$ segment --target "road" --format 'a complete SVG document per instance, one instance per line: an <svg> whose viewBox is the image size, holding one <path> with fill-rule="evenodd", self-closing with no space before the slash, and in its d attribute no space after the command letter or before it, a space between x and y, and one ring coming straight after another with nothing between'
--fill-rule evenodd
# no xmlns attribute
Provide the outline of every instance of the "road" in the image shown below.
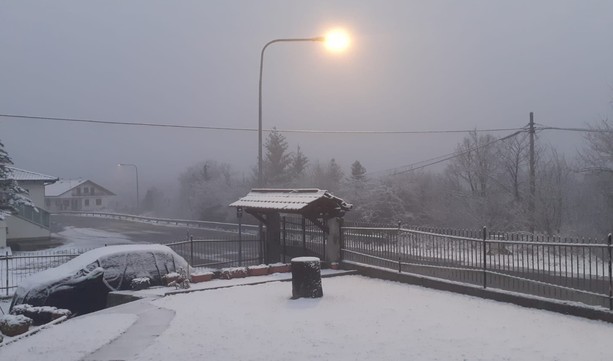
<svg viewBox="0 0 613 361"><path fill-rule="evenodd" d="M51 215L51 230L55 241L64 244L59 248L72 248L89 249L108 245L138 243L147 243L166 244L176 242L187 241L191 236L194 240L193 244L187 243L171 246L174 250L185 258L194 266L217 266L221 267L238 265L247 262L253 263L259 260L259 245L254 236L243 232L242 242L238 242L238 236L236 232L167 225L161 225L113 219L109 218L67 215ZM242 261L238 262L239 254Z"/></svg>
<svg viewBox="0 0 613 361"><path fill-rule="evenodd" d="M120 234L124 240L126 239L134 243L166 243L185 240L191 235L196 239L201 239L228 238L232 233L220 231L177 226L161 225L120 220L107 218L66 215L51 215L51 231L56 235L62 235L67 230L71 228L100 230L100 231Z"/></svg>

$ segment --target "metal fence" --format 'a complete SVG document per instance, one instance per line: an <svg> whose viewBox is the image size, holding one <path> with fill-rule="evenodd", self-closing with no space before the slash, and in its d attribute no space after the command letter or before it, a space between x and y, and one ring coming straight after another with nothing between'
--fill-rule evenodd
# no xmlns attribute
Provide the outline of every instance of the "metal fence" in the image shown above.
<svg viewBox="0 0 613 361"><path fill-rule="evenodd" d="M296 256L317 256L325 260L326 234L316 225L311 221L302 217L294 216L287 216L281 218L281 232L282 254L282 261L287 262L288 258Z"/></svg>
<svg viewBox="0 0 613 361"><path fill-rule="evenodd" d="M485 228L481 232L441 230L434 234L431 229L421 230L398 227L370 227L349 224L342 228L342 254L343 260L356 262L411 273L519 293L613 308L612 248L610 235L601 240L569 239L513 233L488 233Z"/></svg>
<svg viewBox="0 0 613 361"><path fill-rule="evenodd" d="M214 222L207 222L150 218L108 213L86 213L79 212L75 214L142 222L161 223L193 228L202 228L223 230L219 237L212 239L203 239L195 238L188 233L187 237L182 240L164 243L187 260L192 267L207 268L215 269L219 268L256 265L264 262L265 246L260 237L257 226ZM19 284L23 280L33 274L49 268L56 267L85 252L88 249L68 249L63 251L48 251L6 253L0 256L0 296L9 296ZM317 255L325 258L325 234L311 222L297 217L283 218L282 231L283 252L282 261L286 261L286 256L307 255Z"/></svg>
<svg viewBox="0 0 613 361"><path fill-rule="evenodd" d="M613 309L612 236L595 239L549 237L524 233L505 233L465 230L455 230L348 223L341 228L342 248L342 259L393 270L470 284L481 287L606 307ZM195 239L191 237L180 241L165 243L186 259L194 267L217 268L254 265L264 262L265 246L254 226L218 225L227 227L227 236L211 239ZM0 255L0 296L10 295L23 279L34 273L60 265L87 250L70 249L63 251L17 252ZM326 234L317 225L300 217L283 217L281 226L282 260L299 255L314 255L326 259Z"/></svg>
<svg viewBox="0 0 613 361"><path fill-rule="evenodd" d="M231 235L222 239L195 239L191 236L188 240L166 243L173 250L187 260L192 267L216 268L244 266L254 265L262 263L262 243L259 236L251 234L245 235Z"/></svg>
<svg viewBox="0 0 613 361"><path fill-rule="evenodd" d="M0 296L9 296L19 284L26 278L35 273L51 268L56 267L85 252L88 249L68 249L61 251L46 251L5 253L0 255Z"/></svg>

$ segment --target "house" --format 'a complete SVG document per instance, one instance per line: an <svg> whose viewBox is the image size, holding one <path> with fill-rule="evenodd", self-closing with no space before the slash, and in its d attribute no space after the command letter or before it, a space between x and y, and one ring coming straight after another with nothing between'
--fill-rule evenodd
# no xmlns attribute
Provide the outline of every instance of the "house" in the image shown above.
<svg viewBox="0 0 613 361"><path fill-rule="evenodd" d="M109 209L111 202L115 197L114 193L90 180L84 179L75 179L63 180L63 179L46 186L45 193L45 203L46 207L50 212L75 211L100 211Z"/></svg>
<svg viewBox="0 0 613 361"><path fill-rule="evenodd" d="M10 177L18 182L20 186L28 191L30 200L34 203L35 207L27 206L23 205L18 207L18 214L7 217L4 222L5 229L0 229L0 238L4 236L7 243L18 241L45 240L49 239L50 235L49 224L49 213L44 207L45 201L45 187L57 181L57 177L50 176L9 166L10 173Z"/></svg>

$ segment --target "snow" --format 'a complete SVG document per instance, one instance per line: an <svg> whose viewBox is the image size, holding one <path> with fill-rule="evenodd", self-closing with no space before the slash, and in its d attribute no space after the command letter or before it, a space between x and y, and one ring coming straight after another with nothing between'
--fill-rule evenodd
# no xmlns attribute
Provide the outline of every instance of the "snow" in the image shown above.
<svg viewBox="0 0 613 361"><path fill-rule="evenodd" d="M55 197L59 196L84 183L88 181L85 179L61 179L54 183L55 184L50 184L45 186L45 195L48 197Z"/></svg>
<svg viewBox="0 0 613 361"><path fill-rule="evenodd" d="M60 280L68 276L72 276L76 274L86 266L104 257L109 257L116 254L122 254L144 252L175 253L168 247L163 245L151 244L135 244L131 245L120 245L96 248L80 255L57 267L48 269L34 274L20 283L19 288L27 289L41 286L51 282ZM90 270L93 276L96 270ZM176 259L181 259L177 254Z"/></svg>
<svg viewBox="0 0 613 361"><path fill-rule="evenodd" d="M237 286L206 291L177 294L150 301L154 306L176 312L174 318L156 340L128 359L137 361L174 359L179 360L333 360L342 361L363 360L609 360L613 325L569 316L405 284L356 276L323 278L324 298L291 300L291 284L287 282L273 282L252 286ZM0 349L4 359L31 361L43 359L75 360L95 351L127 328L134 319L132 314L116 314L119 310L106 310L89 316L81 316Z"/></svg>
<svg viewBox="0 0 613 361"><path fill-rule="evenodd" d="M266 264L262 264L258 265L248 266L247 269L254 270L264 269L268 269L270 266Z"/></svg>
<svg viewBox="0 0 613 361"><path fill-rule="evenodd" d="M6 297L2 296L4 297L0 298L0 315L7 314L8 312L11 301L11 298Z"/></svg>
<svg viewBox="0 0 613 361"><path fill-rule="evenodd" d="M137 317L131 314L93 314L75 318L49 328L31 336L22 339L0 348L3 360L20 360L24 361L49 360L77 361L114 339L126 330L136 321ZM11 339L7 338L5 343Z"/></svg>
<svg viewBox="0 0 613 361"><path fill-rule="evenodd" d="M88 228L77 228L70 226L59 232L53 235L63 239L67 242L62 246L55 249L56 250L80 248L97 248L106 245L117 245L135 243L129 238L122 234L114 232L109 232L101 230Z"/></svg>
<svg viewBox="0 0 613 361"><path fill-rule="evenodd" d="M28 324L27 325L31 324L32 320L29 318L23 315L4 315L0 316L0 325L15 326L24 325Z"/></svg>
<svg viewBox="0 0 613 361"><path fill-rule="evenodd" d="M317 257L297 257L291 259L291 262L299 262L297 263L303 262L307 263L311 262L315 262L319 263L320 261L321 260Z"/></svg>

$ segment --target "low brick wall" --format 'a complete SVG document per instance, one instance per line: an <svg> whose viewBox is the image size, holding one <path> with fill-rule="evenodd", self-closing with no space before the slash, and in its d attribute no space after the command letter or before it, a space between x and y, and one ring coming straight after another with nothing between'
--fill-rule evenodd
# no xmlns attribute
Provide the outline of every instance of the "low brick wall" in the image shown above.
<svg viewBox="0 0 613 361"><path fill-rule="evenodd" d="M545 310L568 315L613 323L613 312L605 309L600 309L576 303L569 303L562 301L533 297L499 291L492 289L486 289L472 285L449 282L442 280L411 274L378 268L351 262L342 262L340 265L342 269L358 271L361 275L369 277L393 281L421 286L434 289L446 291L488 299L497 301L510 303L525 307Z"/></svg>

